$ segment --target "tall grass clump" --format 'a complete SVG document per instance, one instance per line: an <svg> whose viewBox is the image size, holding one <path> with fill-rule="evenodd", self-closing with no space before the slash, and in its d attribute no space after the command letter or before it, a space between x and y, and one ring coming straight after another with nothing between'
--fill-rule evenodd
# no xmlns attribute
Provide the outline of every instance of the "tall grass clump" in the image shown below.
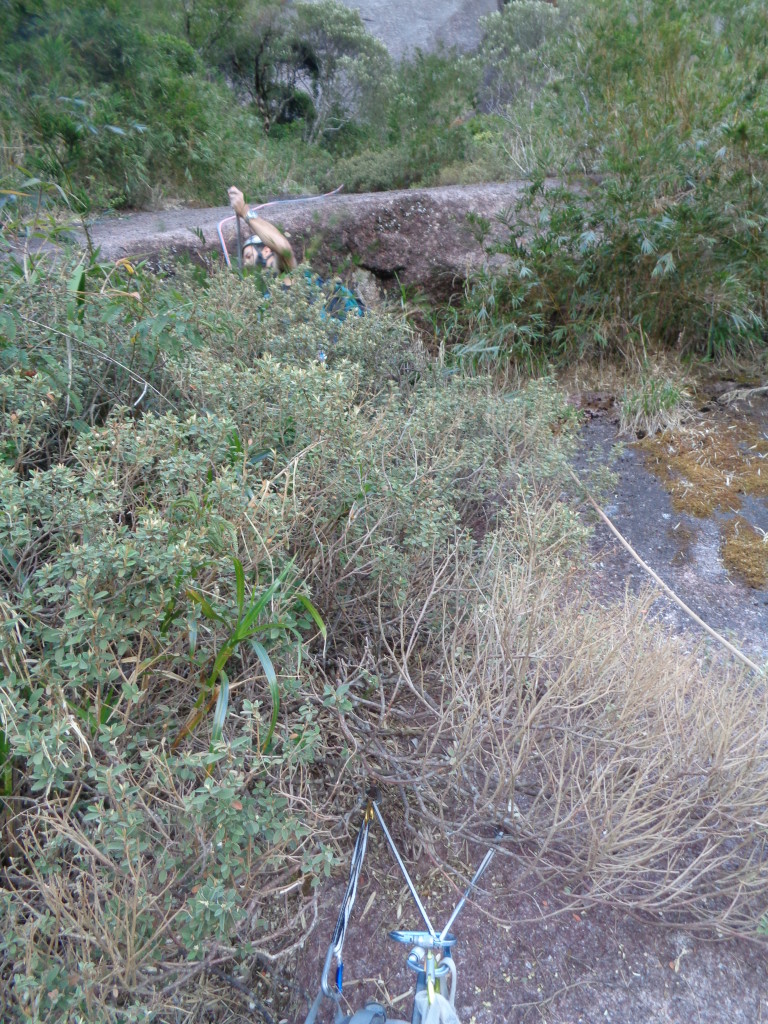
<svg viewBox="0 0 768 1024"><path fill-rule="evenodd" d="M662 638L647 614L653 595L628 599L624 607L602 609L582 593L564 594L558 564L566 561L556 538L544 543L540 529L550 518L533 497L525 503L531 532L499 530L488 541L483 568L473 568L474 597L454 611L447 591L433 596L444 627L432 637L451 667L436 689L419 676L418 726L430 740L419 746L371 741L365 750L372 765L420 782L405 795L412 815L418 815L426 841L438 842L447 835L488 842L491 821L508 833L501 850L568 892L576 908L603 905L706 933L764 939L768 867L765 829L759 826L768 800L768 774L762 752L768 727L764 694L742 671L683 649L678 641ZM430 704L429 696L437 691L441 701Z"/></svg>
<svg viewBox="0 0 768 1024"><path fill-rule="evenodd" d="M636 371L625 385L619 404L619 432L640 436L653 435L662 431L677 428L690 418L693 407L690 393L679 375L646 362Z"/></svg>
<svg viewBox="0 0 768 1024"><path fill-rule="evenodd" d="M766 281L768 139L764 57L768 26L764 5L717 0L696 11L687 3L609 4L589 1L569 7L571 16L561 36L536 42L537 63L552 73L537 86L532 109L525 98L512 98L504 113L523 130L533 119L545 138L561 133L570 149L538 164L539 171L597 176L596 180L545 189L538 180L520 206L508 251L512 262L504 278L481 282L470 299L472 347L522 360L559 359L614 350L639 329L654 343L711 359L739 351L760 350L765 343L768 295Z"/></svg>

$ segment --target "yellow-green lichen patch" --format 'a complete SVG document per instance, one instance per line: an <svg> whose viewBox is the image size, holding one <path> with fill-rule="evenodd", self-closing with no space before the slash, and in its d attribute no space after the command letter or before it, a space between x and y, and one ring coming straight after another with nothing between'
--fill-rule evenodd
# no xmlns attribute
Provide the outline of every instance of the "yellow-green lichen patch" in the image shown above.
<svg viewBox="0 0 768 1024"><path fill-rule="evenodd" d="M741 516L735 516L724 524L721 534L721 556L727 568L739 576L751 587L761 589L768 585L768 543L765 537Z"/></svg>
<svg viewBox="0 0 768 1024"><path fill-rule="evenodd" d="M732 422L728 424L702 425L667 432L638 441L638 447L644 452L646 465L670 493L675 510L704 518L716 511L735 512L741 507L741 495L768 497L768 441L754 424Z"/></svg>
<svg viewBox="0 0 768 1024"><path fill-rule="evenodd" d="M752 423L732 420L726 423L702 424L647 437L636 444L644 454L646 468L655 475L670 494L674 511L705 519L717 512L729 516L720 527L720 553L726 568L752 587L760 589L768 587L768 546L761 533L752 526L742 514L728 515L741 511L743 497L768 498L768 438ZM681 549L680 558L684 562L686 555ZM688 538L683 537L683 549Z"/></svg>

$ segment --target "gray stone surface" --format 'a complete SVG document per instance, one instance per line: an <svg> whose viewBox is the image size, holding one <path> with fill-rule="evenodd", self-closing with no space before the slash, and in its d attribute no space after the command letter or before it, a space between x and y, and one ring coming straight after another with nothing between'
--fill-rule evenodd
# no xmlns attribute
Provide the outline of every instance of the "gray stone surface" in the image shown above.
<svg viewBox="0 0 768 1024"><path fill-rule="evenodd" d="M455 292L472 273L484 267L501 271L505 262L504 255L487 251L510 236L506 224L528 184L521 180L498 183L334 196L318 202L306 201L268 207L262 213L289 236L299 259L306 257L320 274L355 266L370 273L384 287L416 286L441 302ZM186 252L199 258L221 259L217 223L232 216L230 208L192 209L100 217L91 227L92 241L105 261L123 258L148 258L153 265L164 265L167 258ZM230 254L236 253L234 225L231 220L222 226ZM487 223L487 233L480 239L474 225L479 217ZM559 183L548 179L546 188Z"/></svg>
<svg viewBox="0 0 768 1024"><path fill-rule="evenodd" d="M431 51L442 45L467 50L477 46L482 38L478 18L499 10L500 0L433 0L419 3L412 0L341 0L346 6L358 10L369 32L384 43L394 57L399 58L416 49Z"/></svg>

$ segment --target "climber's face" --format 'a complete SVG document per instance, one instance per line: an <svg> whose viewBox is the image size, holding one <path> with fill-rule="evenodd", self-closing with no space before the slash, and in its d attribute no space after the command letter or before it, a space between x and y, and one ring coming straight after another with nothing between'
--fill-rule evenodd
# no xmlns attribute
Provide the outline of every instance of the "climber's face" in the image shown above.
<svg viewBox="0 0 768 1024"><path fill-rule="evenodd" d="M264 244L258 245L251 244L246 246L243 251L243 262L246 267L253 267L260 266L266 269L276 271L278 267L277 254L268 246Z"/></svg>

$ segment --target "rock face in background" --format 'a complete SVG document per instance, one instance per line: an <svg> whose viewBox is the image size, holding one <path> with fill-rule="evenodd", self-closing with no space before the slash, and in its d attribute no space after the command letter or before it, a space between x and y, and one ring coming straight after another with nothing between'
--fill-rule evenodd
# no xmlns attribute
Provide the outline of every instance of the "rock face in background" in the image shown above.
<svg viewBox="0 0 768 1024"><path fill-rule="evenodd" d="M419 2L412 0L342 0L346 7L358 10L368 31L383 42L393 57L399 58L416 49L431 51L441 45L466 50L477 46L481 38L478 18L496 11L502 6L501 0L430 0Z"/></svg>
<svg viewBox="0 0 768 1024"><path fill-rule="evenodd" d="M304 258L321 274L360 268L372 274L382 287L415 286L440 301L459 290L472 273L489 266L494 268L507 257L489 254L488 248L510 236L504 222L514 215L515 207L528 183L520 180L507 183L405 190L392 192L334 196L318 202L303 202L264 209L263 214L288 234L298 258ZM228 207L136 214L123 218L107 217L92 226L92 243L100 249L102 260L148 257L152 263L183 252L210 260L221 259L217 223L232 214ZM222 227L231 257L235 257L236 247L233 222Z"/></svg>

